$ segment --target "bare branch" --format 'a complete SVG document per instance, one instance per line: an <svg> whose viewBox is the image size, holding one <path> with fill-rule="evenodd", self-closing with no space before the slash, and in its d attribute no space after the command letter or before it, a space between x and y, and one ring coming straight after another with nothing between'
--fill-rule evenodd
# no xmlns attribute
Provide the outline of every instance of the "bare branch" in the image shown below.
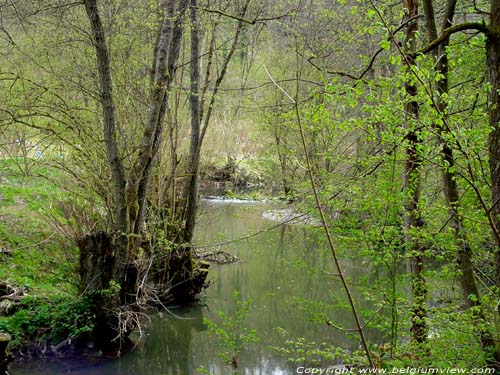
<svg viewBox="0 0 500 375"><path fill-rule="evenodd" d="M268 21L277 20L284 18L293 16L296 11L295 9L290 12L281 15L270 17L256 18L252 19L252 20L237 16L226 13L220 10L212 9L201 7L196 8L206 12L211 13L217 14L225 17L237 20L243 23L246 23L252 25Z"/></svg>
<svg viewBox="0 0 500 375"><path fill-rule="evenodd" d="M360 74L356 76L355 74L347 72L335 70L327 70L323 69L312 61L316 58L312 56L307 59L308 62L319 71L324 71L328 74L341 76L349 78L355 81L361 81L366 84L367 82L363 80L364 76L371 70L379 54L383 52L385 48L379 48L372 56L368 64ZM385 39L390 42L393 38L393 35L398 32L405 27L408 23L412 22L417 19L422 17L421 15L417 15L410 18L401 24L394 30L389 33L390 35Z"/></svg>

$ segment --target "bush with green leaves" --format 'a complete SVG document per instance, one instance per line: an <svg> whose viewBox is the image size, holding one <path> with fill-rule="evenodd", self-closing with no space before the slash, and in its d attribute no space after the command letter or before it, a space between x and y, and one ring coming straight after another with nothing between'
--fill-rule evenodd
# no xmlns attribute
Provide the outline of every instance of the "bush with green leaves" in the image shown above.
<svg viewBox="0 0 500 375"><path fill-rule="evenodd" d="M248 315L251 309L252 300L241 300L239 291L234 291L232 296L235 307L234 313L230 315L222 311L219 311L219 321L215 322L205 318L204 321L208 328L209 332L217 337L220 348L219 356L223 359L225 363L229 364L234 368L238 368L238 360L239 354L245 350L249 345L259 340L255 331L244 326L244 321Z"/></svg>
<svg viewBox="0 0 500 375"><path fill-rule="evenodd" d="M55 296L50 298L28 297L24 298L18 307L19 309L13 316L0 318L0 331L7 332L13 336L12 344L14 348L19 348L33 344L40 347L49 344L55 345L68 338L75 338L86 332L90 332L93 328L93 322L94 318L91 309L90 301L86 298L78 298L62 296Z"/></svg>

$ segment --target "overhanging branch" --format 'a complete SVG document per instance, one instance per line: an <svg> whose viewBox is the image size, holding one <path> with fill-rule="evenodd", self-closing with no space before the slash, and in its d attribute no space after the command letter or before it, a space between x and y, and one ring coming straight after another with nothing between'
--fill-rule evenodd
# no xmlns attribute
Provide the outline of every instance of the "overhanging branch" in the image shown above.
<svg viewBox="0 0 500 375"><path fill-rule="evenodd" d="M440 36L432 41L420 50L416 51L409 56L414 57L421 54L425 54L432 51L440 45L445 41L453 34L464 31L469 31L474 30L481 33L485 34L487 36L491 34L491 30L484 23L476 22L468 22L449 27L449 28L444 29Z"/></svg>

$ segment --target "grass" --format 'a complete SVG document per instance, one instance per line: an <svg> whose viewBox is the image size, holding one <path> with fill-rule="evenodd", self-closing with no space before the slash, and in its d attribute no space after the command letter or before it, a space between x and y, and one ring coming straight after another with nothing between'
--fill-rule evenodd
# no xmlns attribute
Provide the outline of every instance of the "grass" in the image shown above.
<svg viewBox="0 0 500 375"><path fill-rule="evenodd" d="M60 203L68 200L68 193L63 187L73 186L72 182L60 171L35 160L31 163L30 174L23 173L17 160L0 158L0 249L5 250L0 253L0 280L25 290L28 294L14 309L9 316L0 316L0 332L9 332L13 338L9 346L16 354L21 350L37 353L48 345L55 345L67 338L75 338L93 330L93 316L89 298L77 296L78 274L78 252L63 214Z"/></svg>
<svg viewBox="0 0 500 375"><path fill-rule="evenodd" d="M65 194L64 190L50 181L64 179L63 175L55 169L39 164L34 165L29 176L23 175L17 167L15 161L0 158L0 247L9 251L0 255L0 280L27 288L32 295L42 296L57 293L74 293L76 282L77 251L71 238L67 238L64 234L57 230L56 222L64 220L57 203L63 199Z"/></svg>

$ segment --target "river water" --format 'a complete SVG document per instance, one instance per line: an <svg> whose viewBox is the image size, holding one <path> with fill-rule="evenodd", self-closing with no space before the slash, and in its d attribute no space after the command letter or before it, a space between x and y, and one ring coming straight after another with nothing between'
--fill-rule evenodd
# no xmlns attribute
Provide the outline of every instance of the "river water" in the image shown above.
<svg viewBox="0 0 500 375"><path fill-rule="evenodd" d="M230 317L235 315L234 290L239 292L239 300L252 300L250 309L240 328L253 329L260 341L242 346L235 374L295 374L298 366L305 364L301 357L316 358L318 353L303 354L308 350L323 345L339 347L348 350L359 350L358 338L326 324L318 315L310 312L328 304L345 304L345 296L338 278L326 273L336 273L332 259L323 242L320 229L299 225L284 225L276 227L276 222L266 219L264 213L277 208L277 203L212 199L203 201L197 225L196 245L205 246L204 251L224 250L240 258L241 262L222 265L212 264L209 273L210 286L197 304L187 308L169 306L168 310L153 315L145 328L145 337L132 352L119 359L92 363L66 360L32 361L12 367L11 375L51 375L64 374L99 375L152 375L231 374L234 370L219 357L224 348L204 322L204 317L222 326L219 311ZM338 325L353 329L353 321L347 308L330 308L327 316ZM345 271L354 283L368 271L362 262L344 261ZM331 350L324 363L331 365L337 363ZM369 331L370 340L380 340L376 331ZM369 307L360 295L355 295L361 306ZM227 241L248 237L228 244Z"/></svg>

